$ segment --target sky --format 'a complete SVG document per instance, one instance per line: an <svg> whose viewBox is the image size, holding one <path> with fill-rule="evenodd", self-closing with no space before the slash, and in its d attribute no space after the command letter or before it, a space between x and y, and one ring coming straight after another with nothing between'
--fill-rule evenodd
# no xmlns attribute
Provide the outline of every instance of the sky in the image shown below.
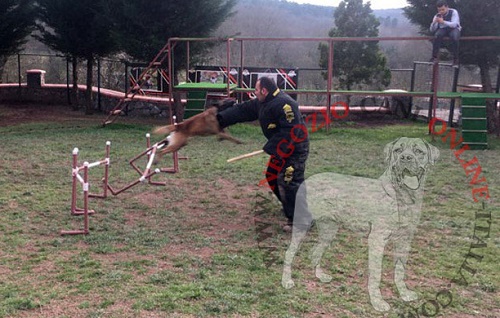
<svg viewBox="0 0 500 318"><path fill-rule="evenodd" d="M371 0L371 10L385 9L402 8L408 6L406 0ZM337 7L342 0L288 0L289 2L304 3L312 4L317 5L330 6ZM367 0L363 0L363 4L369 1Z"/></svg>

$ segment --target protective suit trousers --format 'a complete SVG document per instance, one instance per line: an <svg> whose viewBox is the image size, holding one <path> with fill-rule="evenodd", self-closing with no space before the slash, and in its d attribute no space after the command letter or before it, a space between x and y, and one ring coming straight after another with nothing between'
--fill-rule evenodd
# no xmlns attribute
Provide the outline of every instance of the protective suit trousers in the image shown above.
<svg viewBox="0 0 500 318"><path fill-rule="evenodd" d="M269 162L267 166L266 177L268 183L273 192L282 204L283 210L285 215L289 221L293 221L296 201L297 192L300 186L304 182L305 164L309 153L302 153L295 155L295 154L285 159L283 159L273 156L270 157Z"/></svg>

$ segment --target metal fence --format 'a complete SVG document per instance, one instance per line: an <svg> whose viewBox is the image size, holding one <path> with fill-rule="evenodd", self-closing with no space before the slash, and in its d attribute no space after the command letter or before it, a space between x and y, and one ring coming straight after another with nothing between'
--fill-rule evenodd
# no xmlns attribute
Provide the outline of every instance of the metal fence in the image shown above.
<svg viewBox="0 0 500 318"><path fill-rule="evenodd" d="M73 70L71 62L64 56L52 54L35 54L21 53L10 57L5 65L3 75L0 82L5 83L26 83L26 71L33 69L41 69L45 71L45 84L65 84L70 85ZM137 69L141 63L131 63L125 60L109 59L104 58L98 60L93 74L93 85L102 88L123 92L127 91L131 80L138 75ZM430 63L420 62L413 62L412 68L391 70L391 82L388 88L412 91L430 91L431 76ZM462 66L458 75L454 80L454 69L449 66L445 65L440 67L440 82L439 90L452 91L456 89L457 85L481 84L479 70L475 67ZM326 82L322 74L326 70L311 68L299 68L301 74L300 89L309 89L316 90L325 88ZM300 97L300 102L305 105L324 104L324 96L306 95ZM86 61L79 61L78 80L79 84L86 84ZM499 69L491 69L491 79L498 79ZM426 109L428 101L422 99L420 107ZM364 87L365 90L370 90L370 87ZM143 63L145 67L148 63ZM498 82L495 86L498 88ZM161 88L156 88L161 91Z"/></svg>

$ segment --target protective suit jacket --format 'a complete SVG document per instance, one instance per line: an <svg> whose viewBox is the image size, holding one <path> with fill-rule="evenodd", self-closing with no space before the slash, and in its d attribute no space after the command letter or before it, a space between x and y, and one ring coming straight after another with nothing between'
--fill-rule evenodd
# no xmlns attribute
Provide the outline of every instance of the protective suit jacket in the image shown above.
<svg viewBox="0 0 500 318"><path fill-rule="evenodd" d="M240 104L236 104L218 113L218 120L222 128L241 122L246 122L258 120L263 133L268 140L263 149L266 153L281 159L285 159L302 155L307 154L309 149L309 142L307 130L304 120L299 111L298 103L287 94L277 89L275 92L268 94L264 102L261 102L255 99L244 102Z"/></svg>

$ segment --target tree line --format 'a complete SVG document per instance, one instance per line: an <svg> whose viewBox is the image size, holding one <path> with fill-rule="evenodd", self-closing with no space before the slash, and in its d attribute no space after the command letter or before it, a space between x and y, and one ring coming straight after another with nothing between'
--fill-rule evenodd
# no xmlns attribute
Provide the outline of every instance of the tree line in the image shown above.
<svg viewBox="0 0 500 318"><path fill-rule="evenodd" d="M237 0L213 0L209 1L199 0L180 1L174 0L33 0L2 0L0 7L0 56L5 57L18 52L30 34L53 50L61 53L73 62L73 98L77 98L78 66L79 61L87 61L87 87L85 99L85 113L92 113L92 89L94 61L98 58L111 56L120 53L135 61L150 61L165 44L170 37L208 37L231 13ZM181 54L177 54L176 64L182 66L184 60ZM199 46L192 49L192 54L202 53L203 47ZM5 63L0 65L1 72ZM12 40L4 42L4 38ZM73 105L79 105L76 101Z"/></svg>

